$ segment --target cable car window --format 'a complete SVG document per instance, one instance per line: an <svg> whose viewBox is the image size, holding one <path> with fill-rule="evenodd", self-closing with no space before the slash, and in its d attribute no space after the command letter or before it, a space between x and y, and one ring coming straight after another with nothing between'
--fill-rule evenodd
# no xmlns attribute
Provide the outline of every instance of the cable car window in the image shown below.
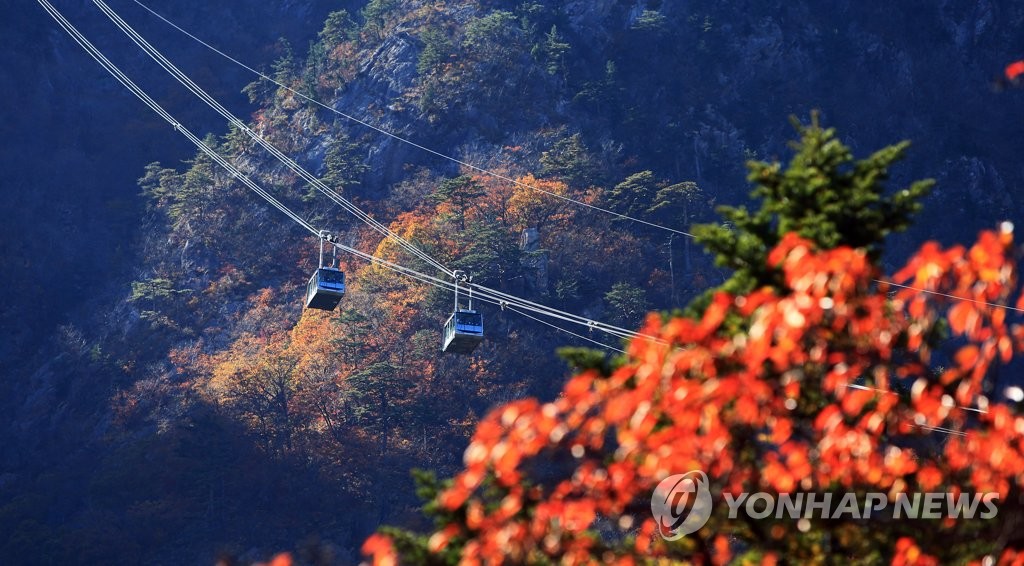
<svg viewBox="0 0 1024 566"><path fill-rule="evenodd" d="M338 270L325 268L321 268L320 271L320 280L325 283L344 284L344 273Z"/></svg>
<svg viewBox="0 0 1024 566"><path fill-rule="evenodd" d="M477 313L469 313L461 312L456 314L456 323L458 327L467 327L478 328L482 326L482 315Z"/></svg>

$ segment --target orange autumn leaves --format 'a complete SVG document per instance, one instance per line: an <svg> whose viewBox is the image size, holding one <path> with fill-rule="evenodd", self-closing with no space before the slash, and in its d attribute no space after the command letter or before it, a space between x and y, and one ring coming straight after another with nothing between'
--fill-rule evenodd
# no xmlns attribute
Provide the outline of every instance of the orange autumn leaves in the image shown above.
<svg viewBox="0 0 1024 566"><path fill-rule="evenodd" d="M459 543L462 564L496 564L547 561L636 564L657 556L711 563L728 561L736 549L725 535L744 546L762 544L737 522L720 521L702 543L668 545L658 535L647 507L653 487L667 475L698 469L706 471L716 493L858 490L890 494L933 490L955 493L996 492L1001 500L1024 485L1024 416L984 389L989 368L1024 349L1024 329L1007 324L1005 305L1017 285L1010 226L984 233L970 249L926 245L888 285L863 251L843 247L821 253L796 235L787 235L769 256L791 292L781 295L768 287L737 297L718 292L700 319L649 317L642 332L665 341L634 340L628 347L628 362L606 377L588 369L571 378L556 401L519 400L496 409L480 423L464 457L465 467L436 501L454 517L430 536L429 552ZM884 553L895 563L927 563L935 559L919 540L893 535ZM953 366L938 373L928 366L943 318L962 345L952 355ZM376 536L363 549L378 560L399 558L386 536ZM952 432L942 446L927 447L939 430ZM781 550L768 541L763 559ZM956 521L946 521L941 528L956 529Z"/></svg>

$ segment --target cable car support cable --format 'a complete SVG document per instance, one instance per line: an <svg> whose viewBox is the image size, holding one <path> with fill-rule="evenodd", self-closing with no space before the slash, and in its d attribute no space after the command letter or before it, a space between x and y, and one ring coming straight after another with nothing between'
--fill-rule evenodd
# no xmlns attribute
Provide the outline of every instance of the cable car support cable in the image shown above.
<svg viewBox="0 0 1024 566"><path fill-rule="evenodd" d="M398 243L405 250L432 266L450 275L452 272L433 258L401 237L360 209L348 200L320 181L316 176L309 172L249 127L192 80L135 30L102 0L94 0L94 4L143 51L181 84L224 118L233 126L244 133L301 178L339 205L375 230Z"/></svg>
<svg viewBox="0 0 1024 566"><path fill-rule="evenodd" d="M90 42L55 8L46 0L37 0L58 24L95 60L129 91L172 126L212 160L258 195L316 237L321 238L321 232L253 181L186 128L111 62ZM501 306L512 304L529 311L598 329L606 333L625 338L644 337L640 334L559 311L533 303L474 284L478 300ZM395 272L431 285L450 289L452 284L445 280L430 276L336 242L330 242L333 246L383 266Z"/></svg>
<svg viewBox="0 0 1024 566"><path fill-rule="evenodd" d="M112 76L140 100L215 162L273 206L318 238L322 236L322 232L316 229L240 171L186 128L143 91L112 63L90 42L55 8L46 0L36 0L66 33ZM446 281L421 273L333 241L334 246L407 277L444 289L454 285ZM606 348L623 351L561 328L517 310L507 302L493 296L481 296L481 291L487 292L486 288L478 286L478 299L506 308L536 321ZM956 431L935 427L935 431L950 434L963 434ZM636 333L628 333L637 337L654 338ZM991 305L1015 310L1021 310L1001 305ZM538 312L535 308L530 307L523 310ZM949 296L958 300L962 297ZM546 311L539 314L550 315Z"/></svg>
<svg viewBox="0 0 1024 566"><path fill-rule="evenodd" d="M138 33L102 0L93 0L94 4L137 45L178 81L237 128L245 133L295 173L376 230L397 243L404 249L441 271L451 276L454 272L370 216L323 184L316 176L310 173L250 128L195 83ZM477 284L469 284L480 293L518 304L522 308L599 330L623 338L631 338L642 335L633 331L593 320L520 298ZM644 335L649 339L658 340L653 337Z"/></svg>
<svg viewBox="0 0 1024 566"><path fill-rule="evenodd" d="M479 173L557 198L568 202L652 227L693 238L693 234L622 214L530 185L493 171L472 164L417 143L334 108L286 85L224 52L183 28L138 0L133 2L169 26L211 51L242 68L311 103L386 136L457 164ZM875 279L874 281L924 293L962 301L967 301L1016 312L1024 313L1024 309L1008 305L1004 305L951 295L936 291ZM421 258L428 263L434 264L431 261Z"/></svg>
<svg viewBox="0 0 1024 566"><path fill-rule="evenodd" d="M508 176L473 164L423 145L374 125L317 100L284 84L229 55L184 29L138 0L132 0L139 6L174 29L222 57L246 70L307 101L344 118L368 128L388 137L464 167L478 173L568 202L593 210L658 229L686 236L693 237L690 233L620 213L519 181Z"/></svg>

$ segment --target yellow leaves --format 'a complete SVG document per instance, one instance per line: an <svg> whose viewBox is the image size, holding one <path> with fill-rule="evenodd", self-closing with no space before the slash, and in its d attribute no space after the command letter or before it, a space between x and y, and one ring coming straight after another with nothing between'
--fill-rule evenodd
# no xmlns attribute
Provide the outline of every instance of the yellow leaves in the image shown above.
<svg viewBox="0 0 1024 566"><path fill-rule="evenodd" d="M568 196L568 187L563 181L538 179L532 175L526 175L516 179L517 184L512 189L512 193L507 202L508 214L516 223L518 229L530 227L536 227L556 222L560 217L566 216L571 212L566 207L564 202L555 196Z"/></svg>

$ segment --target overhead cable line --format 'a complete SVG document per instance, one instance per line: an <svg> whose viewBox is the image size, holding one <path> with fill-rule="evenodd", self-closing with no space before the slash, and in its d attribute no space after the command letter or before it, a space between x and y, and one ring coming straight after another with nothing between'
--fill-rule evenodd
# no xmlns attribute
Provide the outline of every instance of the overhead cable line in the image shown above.
<svg viewBox="0 0 1024 566"><path fill-rule="evenodd" d="M455 289L456 283L427 275L350 247L336 242L332 242L337 248L373 263L424 283L450 292ZM608 345L592 338L573 332L541 319L528 314L510 305L505 301L478 292L474 299L497 306L504 310L509 310L515 313L565 333L607 349L622 353L626 351Z"/></svg>
<svg viewBox="0 0 1024 566"><path fill-rule="evenodd" d="M67 20L63 15L46 0L37 0L40 4L59 25L98 63L134 95L173 127L213 161L226 169L236 178L284 214L314 235L319 233L306 220L296 214L261 187L242 174L199 138L184 126L132 81L112 63Z"/></svg>
<svg viewBox="0 0 1024 566"><path fill-rule="evenodd" d="M624 354L626 353L624 350L610 346L592 338L567 330L542 319L537 318L511 307L506 307L511 311L542 324L549 326L553 328L604 348Z"/></svg>
<svg viewBox="0 0 1024 566"><path fill-rule="evenodd" d="M885 284L906 289L957 300L964 301L995 308L1002 308L1012 311L1024 313L1024 309L1008 305L1004 305L951 294L912 286L900 284L890 281L886 281L873 278L873 282Z"/></svg>
<svg viewBox="0 0 1024 566"><path fill-rule="evenodd" d="M195 87L190 89L216 109L223 109L229 122L249 135L279 159L305 173L300 175L349 211L389 237L394 237L403 248L447 274L449 270L395 234L389 229L367 215L296 164L250 129L194 83L141 37L101 0L94 1L116 23L120 22L129 28L120 26L134 41L184 85ZM319 231L237 170L190 131L185 128L128 78L82 35L51 5L44 0L38 1L63 29L95 60L132 93L164 119L215 162L228 170L245 185L312 234L319 235ZM504 307L535 320L530 316L511 308L511 304L519 304L522 308L602 331L623 338L643 337L658 341L656 338L577 316L475 284L469 284L476 290L480 299ZM963 300L1019 312L1024 309L991 303L891 282L883 282L891 285L958 300ZM390 264L389 269L429 284L454 288L451 282L434 278L428 282L424 275L396 264ZM379 258L359 252L362 257L380 264ZM357 250L331 242L351 253ZM575 336L583 336L555 327ZM149 9L136 0L144 8Z"/></svg>
<svg viewBox="0 0 1024 566"><path fill-rule="evenodd" d="M169 26L211 51L240 67L313 104L386 136L485 175L562 200L652 227L693 238L693 234L622 214L549 191L472 164L417 143L323 103L277 80L233 57L175 23L139 0L133 2ZM1012 311L1024 312L1024 309L980 301L964 297L959 297L931 290L886 282L892 285L928 294L983 304L987 306L1005 308Z"/></svg>
<svg viewBox="0 0 1024 566"><path fill-rule="evenodd" d="M459 165L475 172L568 202L597 211L654 228L677 234L693 237L690 233L634 217L547 190L515 179L508 176L470 163L463 160L430 148L351 115L319 101L238 60L184 29L138 0L132 0L138 5L168 25L210 50L233 63L311 103L323 108L333 113L398 141Z"/></svg>
<svg viewBox="0 0 1024 566"><path fill-rule="evenodd" d="M111 75L141 101L171 125L205 154L229 173L313 235L320 236L320 232L253 181L186 128L131 80L112 63L90 42L54 7L46 0L36 0L66 33ZM458 284L427 275L336 242L331 242L336 247L406 276L442 288L447 288ZM963 436L963 432L941 427L932 427L920 425L919 428ZM553 326L548 323L511 308L507 303L499 301L502 306L536 321ZM586 337L555 327L562 331L592 342L597 342ZM492 297L481 297L487 302L495 302ZM611 348L602 343L602 347Z"/></svg>
<svg viewBox="0 0 1024 566"><path fill-rule="evenodd" d="M79 32L58 10L45 0L38 0L40 4L79 45L110 74L151 109L159 115L215 162L272 205L312 234L318 236L322 233L287 207L231 164L186 128L123 73ZM487 287L477 286L480 299L500 306L512 304L537 313L587 325L592 328L624 338L633 338L641 336L637 333L553 309L540 310L517 298L505 294L503 298L496 298ZM354 253L406 276L436 285L453 286L451 282L423 274L340 244L331 242L342 250Z"/></svg>
<svg viewBox="0 0 1024 566"><path fill-rule="evenodd" d="M387 227L364 212L348 200L323 183L319 179L254 131L200 87L135 30L102 0L94 0L94 4L141 49L181 84L224 118L233 126L244 133L301 178L349 212L378 232L393 240L408 252L450 276L453 272L424 252L399 236Z"/></svg>
<svg viewBox="0 0 1024 566"><path fill-rule="evenodd" d="M474 299L489 303L522 314L517 308L526 310L541 315L588 327L622 339L642 338L661 343L665 342L653 336L642 334L561 311L485 287L474 284L470 284L474 292ZM345 245L337 242L330 242L338 249L436 287L451 291L457 287L455 282L425 274ZM581 335L565 331L576 336ZM531 316L527 318L538 320ZM597 343L607 347L603 343Z"/></svg>
<svg viewBox="0 0 1024 566"><path fill-rule="evenodd" d="M379 222L339 195L261 136L255 132L195 83L126 22L102 0L92 0L100 10L139 47L182 85L256 142L303 179L385 236L395 241L403 248L449 276L453 276L454 272ZM480 296L501 297L497 299L551 317L581 325L626 339L640 336L658 342L663 340L624 328L593 320L511 295L477 284L469 283Z"/></svg>

